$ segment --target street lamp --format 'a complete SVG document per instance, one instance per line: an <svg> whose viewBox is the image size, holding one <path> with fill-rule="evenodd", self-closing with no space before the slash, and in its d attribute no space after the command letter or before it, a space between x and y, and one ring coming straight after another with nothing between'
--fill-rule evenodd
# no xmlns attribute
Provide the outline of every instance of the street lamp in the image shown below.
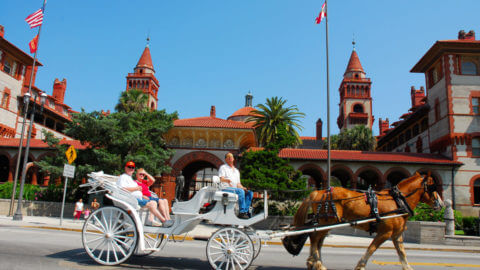
<svg viewBox="0 0 480 270"><path fill-rule="evenodd" d="M17 184L18 180L18 174L20 167L20 162L23 145L24 132L28 110L30 100L31 96L29 92L25 93L23 97L24 105L24 113L22 127L21 131L20 140L16 165L14 181L12 189L12 193L11 198L9 210L9 216L13 215L14 202L16 191Z"/></svg>
<svg viewBox="0 0 480 270"><path fill-rule="evenodd" d="M28 133L26 146L23 163L21 183L16 212L13 217L13 220L23 220L22 210L21 212L22 206L22 202L24 185L26 176L26 167L28 159L30 144L32 129L34 122L35 111L37 106L36 102L38 95L35 95L34 101L31 112L30 117L30 124ZM47 95L43 92L40 97L41 106L40 109L40 115L43 111L43 110Z"/></svg>

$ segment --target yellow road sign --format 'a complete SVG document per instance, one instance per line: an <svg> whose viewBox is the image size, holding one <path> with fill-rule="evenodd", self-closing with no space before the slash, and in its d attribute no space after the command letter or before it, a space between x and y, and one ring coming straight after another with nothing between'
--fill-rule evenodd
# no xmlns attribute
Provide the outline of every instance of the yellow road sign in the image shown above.
<svg viewBox="0 0 480 270"><path fill-rule="evenodd" d="M65 153L69 164L72 164L73 162L77 157L76 151L73 145L71 145L67 150Z"/></svg>

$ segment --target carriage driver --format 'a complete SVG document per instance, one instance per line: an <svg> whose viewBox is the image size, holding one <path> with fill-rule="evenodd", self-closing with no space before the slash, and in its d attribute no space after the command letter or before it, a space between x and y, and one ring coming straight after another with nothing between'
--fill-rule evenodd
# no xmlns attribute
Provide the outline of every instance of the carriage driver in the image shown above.
<svg viewBox="0 0 480 270"><path fill-rule="evenodd" d="M147 197L143 196L142 191L142 187L137 184L132 178L132 176L135 170L135 163L132 161L128 161L125 166L125 172L121 175L117 181L117 185L125 190L129 191L137 200L139 205L142 207L147 207L150 212L162 222L163 227L168 227L172 226L174 222L172 220L168 220L158 211L157 206L157 201L151 200ZM155 220L148 220L149 225L154 225Z"/></svg>
<svg viewBox="0 0 480 270"><path fill-rule="evenodd" d="M222 190L228 192L234 193L238 195L239 209L239 218L245 219L249 219L249 210L253 196L253 192L248 190L241 184L240 177L240 173L234 165L234 157L232 153L227 153L225 156L225 160L226 164L222 165L219 169L219 174L221 185Z"/></svg>

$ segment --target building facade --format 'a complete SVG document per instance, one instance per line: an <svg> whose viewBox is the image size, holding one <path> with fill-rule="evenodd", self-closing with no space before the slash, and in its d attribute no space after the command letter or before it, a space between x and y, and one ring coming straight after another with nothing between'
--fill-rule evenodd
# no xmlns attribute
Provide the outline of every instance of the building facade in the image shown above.
<svg viewBox="0 0 480 270"><path fill-rule="evenodd" d="M480 208L480 86L480 41L475 39L475 33L471 31L467 33L460 31L456 40L438 40L410 71L424 74L426 88L416 89L412 87L411 92L412 108L390 127L388 120L379 120L380 132L380 137L378 141L378 151L387 151L439 154L463 165L451 172L451 182L445 183L444 197L451 198L454 203L455 209L462 211L465 215L478 216Z"/></svg>
<svg viewBox="0 0 480 270"><path fill-rule="evenodd" d="M43 65L38 61L33 69L33 58L5 39L5 29L0 24L0 124L0 182L13 181L18 154L19 140L21 134L24 112L24 94L28 92L31 77L31 91L30 108L35 100L40 107L40 95L45 92L34 85L38 68ZM47 95L43 113L37 110L33 123L27 118L25 128L25 136L30 125L32 124L31 149L28 159L28 173L27 182L40 185L48 184L48 179L41 175L35 167L32 161L38 161L48 154L48 145L42 141L43 137L42 130L49 131L59 138L70 140L72 139L62 133L66 122L70 122L73 111L64 101L67 84L66 78L62 80L54 79L52 95Z"/></svg>

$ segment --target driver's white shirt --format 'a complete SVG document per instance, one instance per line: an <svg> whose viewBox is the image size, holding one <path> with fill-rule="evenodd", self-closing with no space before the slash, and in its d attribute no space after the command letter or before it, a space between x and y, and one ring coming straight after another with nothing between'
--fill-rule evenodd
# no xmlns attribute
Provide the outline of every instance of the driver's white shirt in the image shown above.
<svg viewBox="0 0 480 270"><path fill-rule="evenodd" d="M220 187L223 189L229 187L233 187L237 188L237 186L240 182L240 172L235 167L231 167L227 164L223 164L219 169L219 177L223 177L230 180L231 182L229 183L225 182L221 182Z"/></svg>

